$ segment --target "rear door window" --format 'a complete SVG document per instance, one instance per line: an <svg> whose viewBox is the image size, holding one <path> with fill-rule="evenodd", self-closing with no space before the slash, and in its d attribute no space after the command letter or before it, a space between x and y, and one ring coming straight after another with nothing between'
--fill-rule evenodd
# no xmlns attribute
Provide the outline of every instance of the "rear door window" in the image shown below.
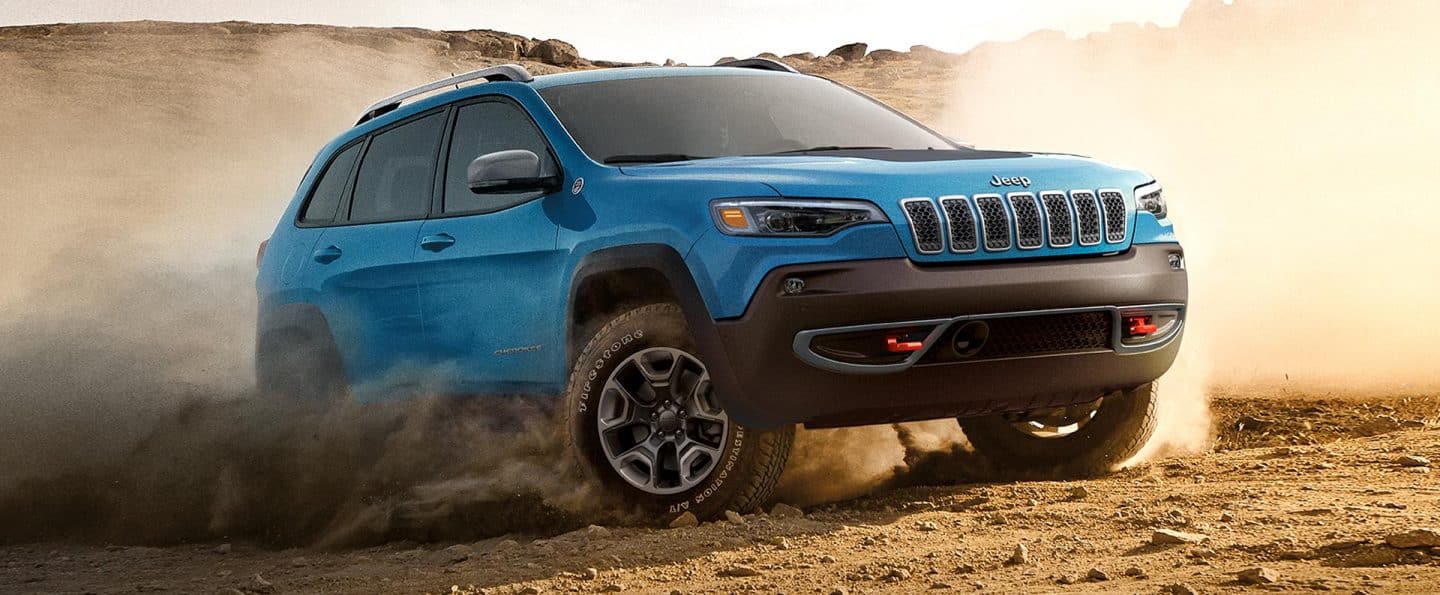
<svg viewBox="0 0 1440 595"><path fill-rule="evenodd" d="M305 224L321 225L333 222L343 197L343 192L351 176L356 159L364 143L356 143L340 152L330 163L315 185L300 221Z"/></svg>
<svg viewBox="0 0 1440 595"><path fill-rule="evenodd" d="M382 132L374 136L362 160L356 181L349 217L350 223L358 223L420 219L428 214L431 202L437 154L445 121L442 113L435 113Z"/></svg>

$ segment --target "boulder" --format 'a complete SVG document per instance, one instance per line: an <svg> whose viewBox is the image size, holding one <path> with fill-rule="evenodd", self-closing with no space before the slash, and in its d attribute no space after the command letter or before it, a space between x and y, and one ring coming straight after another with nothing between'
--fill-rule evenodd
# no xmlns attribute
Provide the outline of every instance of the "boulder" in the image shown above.
<svg viewBox="0 0 1440 595"><path fill-rule="evenodd" d="M549 39L540 42L530 49L526 57L548 64L559 66L567 66L575 64L579 59L579 53L574 46L566 42L554 39Z"/></svg>
<svg viewBox="0 0 1440 595"><path fill-rule="evenodd" d="M853 61L859 61L865 57L868 49L868 44L857 42L840 46L830 51L827 55L832 56L836 56L848 62Z"/></svg>

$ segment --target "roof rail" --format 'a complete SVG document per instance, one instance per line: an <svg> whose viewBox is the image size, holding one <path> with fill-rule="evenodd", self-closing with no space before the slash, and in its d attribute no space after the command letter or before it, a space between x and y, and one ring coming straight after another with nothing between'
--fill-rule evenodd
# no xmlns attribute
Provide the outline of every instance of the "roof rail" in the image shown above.
<svg viewBox="0 0 1440 595"><path fill-rule="evenodd" d="M357 126L375 118L395 110L405 100L451 86L482 79L486 81L508 81L528 83L535 79L524 67L513 64L506 64L465 73L429 83L389 97L370 106L357 122Z"/></svg>
<svg viewBox="0 0 1440 595"><path fill-rule="evenodd" d="M800 74L796 69L782 62L771 59L757 57L730 61L713 65L719 67L725 67L744 68L766 70Z"/></svg>

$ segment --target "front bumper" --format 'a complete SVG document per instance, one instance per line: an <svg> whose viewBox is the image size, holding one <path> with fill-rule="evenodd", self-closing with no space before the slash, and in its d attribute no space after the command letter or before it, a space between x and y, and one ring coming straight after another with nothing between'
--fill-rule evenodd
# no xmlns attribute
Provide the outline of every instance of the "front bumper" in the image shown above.
<svg viewBox="0 0 1440 595"><path fill-rule="evenodd" d="M1158 378L1169 368L1179 349L1187 291L1186 273L1171 266L1171 255L1183 255L1179 244L1144 244L1115 256L921 268L905 258L781 267L768 273L742 318L716 322L715 340L704 353L715 387L731 417L749 426L765 429L799 422L814 427L859 425L1020 411L1087 401L1112 390L1130 388ZM949 331L967 320L1003 318L1017 313L1100 312L1116 317L1139 306L1175 307L1180 316L1175 327L1162 338L1137 349L1119 345L1119 337L1108 347L1032 356L977 360L940 361L918 354L901 365L884 368L838 366L805 352L812 335L842 329L930 322ZM805 290L790 296L783 291L786 279L802 279ZM945 332L926 337L925 353Z"/></svg>

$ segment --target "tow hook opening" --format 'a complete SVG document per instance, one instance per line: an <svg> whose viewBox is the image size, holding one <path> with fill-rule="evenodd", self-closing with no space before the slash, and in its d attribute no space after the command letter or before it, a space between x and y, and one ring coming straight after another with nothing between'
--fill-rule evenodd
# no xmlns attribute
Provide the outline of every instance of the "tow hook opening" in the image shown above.
<svg viewBox="0 0 1440 595"><path fill-rule="evenodd" d="M1120 312L1120 342L1123 347L1135 347L1163 340L1173 334L1180 322L1180 310L1167 308L1141 311Z"/></svg>

